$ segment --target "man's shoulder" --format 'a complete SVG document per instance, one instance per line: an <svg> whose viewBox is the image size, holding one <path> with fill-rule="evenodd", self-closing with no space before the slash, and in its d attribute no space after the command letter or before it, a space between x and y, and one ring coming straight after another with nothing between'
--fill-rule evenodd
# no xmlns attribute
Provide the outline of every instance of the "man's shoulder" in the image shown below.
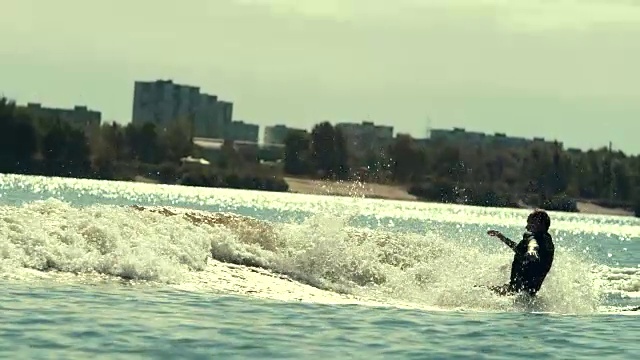
<svg viewBox="0 0 640 360"><path fill-rule="evenodd" d="M533 233L528 231L525 231L522 236L522 240L518 243L518 247L521 248L526 248L532 240L534 240L538 241Z"/></svg>
<svg viewBox="0 0 640 360"><path fill-rule="evenodd" d="M547 232L534 233L534 232L527 231L523 233L523 241L527 241L533 239L534 239L538 241L553 241L552 235Z"/></svg>
<svg viewBox="0 0 640 360"><path fill-rule="evenodd" d="M550 233L546 232L542 233L541 232L538 236L536 233L536 238L538 242L547 244L545 245L549 247L554 247L553 237L552 237Z"/></svg>

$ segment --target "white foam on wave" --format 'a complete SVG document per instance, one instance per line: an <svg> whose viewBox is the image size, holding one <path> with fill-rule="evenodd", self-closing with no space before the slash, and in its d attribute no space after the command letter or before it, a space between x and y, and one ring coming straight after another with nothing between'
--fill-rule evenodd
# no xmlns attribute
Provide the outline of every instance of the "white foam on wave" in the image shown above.
<svg viewBox="0 0 640 360"><path fill-rule="evenodd" d="M601 286L611 293L616 293L625 298L640 298L640 266L635 268L629 267L613 267L602 265L594 267L594 271L599 274L598 278L601 283Z"/></svg>
<svg viewBox="0 0 640 360"><path fill-rule="evenodd" d="M18 189L43 196L61 199L86 196L95 199L113 200L126 199L141 204L162 202L174 205L186 204L215 207L225 211L233 211L236 207L251 206L261 209L272 209L278 211L301 211L319 214L342 214L346 211L354 215L372 216L379 219L408 220L417 220L435 222L454 222L459 225L486 225L491 224L506 227L512 226L523 227L523 220L530 210L520 209L479 207L421 202L417 201L400 201L369 199L360 198L355 187L353 197L334 197L330 196L214 188L194 187L85 179L62 178L0 174L0 190ZM583 233L596 234L625 241L634 238L640 238L640 218L553 212L552 231L560 230L572 233Z"/></svg>
<svg viewBox="0 0 640 360"><path fill-rule="evenodd" d="M18 206L0 206L0 276L9 279L27 280L45 276L56 281L104 281L113 277L166 284L179 289L195 291L215 291L282 300L448 309L472 309L478 311L508 311L516 309L512 299L497 297L473 286L479 284L498 284L508 281L509 251L491 252L476 247L471 239L452 239L433 231L426 236L379 229L355 229L346 225L346 219L333 216L313 216L301 224L264 224L268 227L195 223L181 215L171 216L126 207L99 205L80 208L58 200L51 199ZM594 271L589 260L559 246L554 267L540 294L543 310L561 313L582 313L596 311L601 302L603 272Z"/></svg>
<svg viewBox="0 0 640 360"><path fill-rule="evenodd" d="M46 201L37 201L20 207L4 206L0 208L0 231L3 235L0 241L0 272L9 272L22 268L41 270L55 270L72 273L96 273L115 276L123 278L153 280L168 282L180 281L181 274L189 270L202 270L209 247L205 234L198 236L197 230L186 223L165 224L150 222L144 218L132 217L125 209L97 206L79 209L54 199ZM189 233L193 236L183 236Z"/></svg>

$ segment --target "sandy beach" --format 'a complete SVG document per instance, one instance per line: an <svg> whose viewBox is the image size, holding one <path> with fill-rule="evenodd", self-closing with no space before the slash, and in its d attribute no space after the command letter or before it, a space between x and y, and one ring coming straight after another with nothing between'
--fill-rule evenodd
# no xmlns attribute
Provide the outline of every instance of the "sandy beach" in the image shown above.
<svg viewBox="0 0 640 360"><path fill-rule="evenodd" d="M409 201L417 201L418 198L408 193L406 189L400 186L390 185L360 183L347 181L341 182L318 180L285 177L291 192L309 194L360 197ZM625 209L609 208L602 207L588 202L578 202L577 206L580 213L591 214L619 216L634 216L632 212Z"/></svg>
<svg viewBox="0 0 640 360"><path fill-rule="evenodd" d="M364 183L348 181L343 182L286 177L285 180L289 185L289 191L295 193L322 195L343 196L408 201L418 201L418 198L408 193L404 187L395 185L387 185L371 183ZM580 213L591 214L617 216L634 216L633 212L625 209L615 208L605 208L592 203L578 201L577 206ZM143 182L157 183L156 181L139 176L134 181Z"/></svg>
<svg viewBox="0 0 640 360"><path fill-rule="evenodd" d="M634 216L633 212L625 209L617 208L608 208L602 207L598 205L586 202L577 202L577 206L580 213L595 214L603 215L622 216Z"/></svg>
<svg viewBox="0 0 640 360"><path fill-rule="evenodd" d="M418 200L416 196L409 194L406 189L400 186L378 184L372 183L363 183L347 181L342 182L285 177L285 181L289 184L290 192L319 195L328 195L358 197L412 201Z"/></svg>

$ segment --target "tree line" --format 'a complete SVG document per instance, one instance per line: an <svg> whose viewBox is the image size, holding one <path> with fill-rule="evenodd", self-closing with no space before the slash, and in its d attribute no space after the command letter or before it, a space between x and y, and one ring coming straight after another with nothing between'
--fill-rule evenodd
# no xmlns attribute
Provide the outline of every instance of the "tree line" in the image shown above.
<svg viewBox="0 0 640 360"><path fill-rule="evenodd" d="M426 200L488 206L518 207L524 204L552 210L577 211L576 200L587 200L606 207L620 207L640 211L640 157L630 156L619 150L613 151L606 147L586 151L566 150L558 143L533 142L528 146L519 147L507 146L498 143L464 144L445 141L418 141L407 135L399 135L387 144L382 144L357 155L349 151L343 134L327 121L315 126L310 134L290 133L285 142L285 171L290 174L331 179L359 178L363 180L406 185L411 193Z"/></svg>
<svg viewBox="0 0 640 360"><path fill-rule="evenodd" d="M26 109L19 107L6 98L0 98L0 173L7 173L115 180L132 180L139 176L163 183L197 186L210 186L281 191L288 191L288 185L278 173L256 166L257 160L238 153L230 142L224 142L219 160L207 167L181 162L186 156L201 156L203 150L193 143L191 123L185 119L170 123L166 128L160 128L151 123L136 125L130 123L125 126L115 123L92 127L81 128L56 117L36 117Z"/></svg>
<svg viewBox="0 0 640 360"><path fill-rule="evenodd" d="M519 206L523 203L552 210L576 211L576 200L587 200L603 206L640 210L640 158L606 148L583 151L567 151L558 144L533 143L525 147L511 147L489 142L475 145L446 142L423 142L402 134L385 144L365 144L365 151L355 151L338 128L326 121L315 125L310 133L291 132L285 141L282 168L262 165L258 154L237 151L231 141L225 141L211 166L186 165L180 161L186 156L201 157L206 150L193 144L192 127L190 121L175 121L166 128L159 128L152 124L136 125L103 124L94 128L78 128L56 118L37 118L5 98L0 98L0 172L54 176L66 176L104 179L131 180L140 175L162 183L288 191L283 175L339 180L354 180L404 185L413 194L425 200L488 206Z"/></svg>

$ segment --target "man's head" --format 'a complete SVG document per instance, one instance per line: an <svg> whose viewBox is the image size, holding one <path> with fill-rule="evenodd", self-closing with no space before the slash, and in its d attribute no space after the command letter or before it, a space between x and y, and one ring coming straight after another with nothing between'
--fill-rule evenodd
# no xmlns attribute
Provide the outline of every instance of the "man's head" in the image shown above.
<svg viewBox="0 0 640 360"><path fill-rule="evenodd" d="M547 232L550 227L550 218L548 214L543 210L536 210L530 214L527 219L527 223L526 230L533 232Z"/></svg>

